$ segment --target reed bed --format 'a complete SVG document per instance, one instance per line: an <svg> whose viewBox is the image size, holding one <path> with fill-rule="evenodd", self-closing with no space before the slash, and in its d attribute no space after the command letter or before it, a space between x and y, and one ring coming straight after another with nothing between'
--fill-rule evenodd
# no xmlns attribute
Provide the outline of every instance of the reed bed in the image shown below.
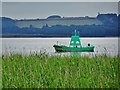
<svg viewBox="0 0 120 90"><path fill-rule="evenodd" d="M91 57L85 56L80 57L78 56L62 56L58 55L54 56L48 56L47 54L43 53L38 53L40 54L29 55L27 56L19 54L12 54L8 56L6 56L2 55L2 82L3 88L117 88L119 87L118 74L118 66L120 57L116 56L112 57L105 55Z"/></svg>
<svg viewBox="0 0 120 90"><path fill-rule="evenodd" d="M0 89L2 89L2 57L0 57Z"/></svg>

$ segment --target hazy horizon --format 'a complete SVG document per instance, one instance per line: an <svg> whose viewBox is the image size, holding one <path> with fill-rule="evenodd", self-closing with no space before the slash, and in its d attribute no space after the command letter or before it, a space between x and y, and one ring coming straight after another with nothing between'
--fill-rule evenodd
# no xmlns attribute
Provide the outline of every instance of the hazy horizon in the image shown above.
<svg viewBox="0 0 120 90"><path fill-rule="evenodd" d="M39 18L40 19L44 19L48 17L48 16L55 15L59 15L65 17L83 17L87 16L92 17L96 17L98 14L98 12L102 14L113 13L119 14L118 13L118 3L116 2L3 2L2 5L2 17L8 17L14 19L35 19Z"/></svg>

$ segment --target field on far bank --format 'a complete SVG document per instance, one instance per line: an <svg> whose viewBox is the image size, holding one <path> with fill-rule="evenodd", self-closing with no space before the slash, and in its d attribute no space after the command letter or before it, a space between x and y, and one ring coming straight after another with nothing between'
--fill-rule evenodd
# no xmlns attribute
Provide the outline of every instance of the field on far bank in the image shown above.
<svg viewBox="0 0 120 90"><path fill-rule="evenodd" d="M90 57L82 56L84 57L71 56L67 57L69 56L48 56L48 55L44 53L40 53L40 54L25 56L23 56L19 54L15 54L8 56L2 56L2 80L3 88L117 88L119 87L118 78L118 61L120 58L120 57L114 56L116 57L111 57L104 55L100 56Z"/></svg>

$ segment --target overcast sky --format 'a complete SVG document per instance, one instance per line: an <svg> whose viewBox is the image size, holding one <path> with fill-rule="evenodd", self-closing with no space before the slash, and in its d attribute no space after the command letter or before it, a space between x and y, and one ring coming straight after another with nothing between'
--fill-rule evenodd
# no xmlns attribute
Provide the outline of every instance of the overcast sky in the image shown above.
<svg viewBox="0 0 120 90"><path fill-rule="evenodd" d="M99 13L97 12L104 13L118 13L118 2L43 2L45 3L41 2L2 2L2 16L5 16L17 19L30 18L46 18L51 15L60 15L66 17L70 16L73 17L78 16L76 17L85 16L95 16Z"/></svg>
<svg viewBox="0 0 120 90"><path fill-rule="evenodd" d="M120 0L0 0L3 2L89 2L87 1L92 2L118 2Z"/></svg>

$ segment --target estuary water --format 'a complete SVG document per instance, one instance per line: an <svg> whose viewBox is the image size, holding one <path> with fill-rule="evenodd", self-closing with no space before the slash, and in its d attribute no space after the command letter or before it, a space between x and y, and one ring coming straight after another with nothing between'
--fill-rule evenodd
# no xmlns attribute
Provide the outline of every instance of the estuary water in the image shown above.
<svg viewBox="0 0 120 90"><path fill-rule="evenodd" d="M116 37L112 38L81 38L81 40L82 46L86 46L89 42L90 44L95 46L94 52L89 52L69 53L71 52L65 53L67 52L63 53L56 53L53 47L53 45L57 43L58 40L58 44L62 45L66 45L69 46L69 43L71 38L1 38L2 40L2 54L7 55L11 54L12 53L19 53L23 55L27 55L37 53L41 52L39 51L45 52L51 55L61 54L62 55L85 55L90 56L106 54L111 56L115 56L118 55L118 38Z"/></svg>

